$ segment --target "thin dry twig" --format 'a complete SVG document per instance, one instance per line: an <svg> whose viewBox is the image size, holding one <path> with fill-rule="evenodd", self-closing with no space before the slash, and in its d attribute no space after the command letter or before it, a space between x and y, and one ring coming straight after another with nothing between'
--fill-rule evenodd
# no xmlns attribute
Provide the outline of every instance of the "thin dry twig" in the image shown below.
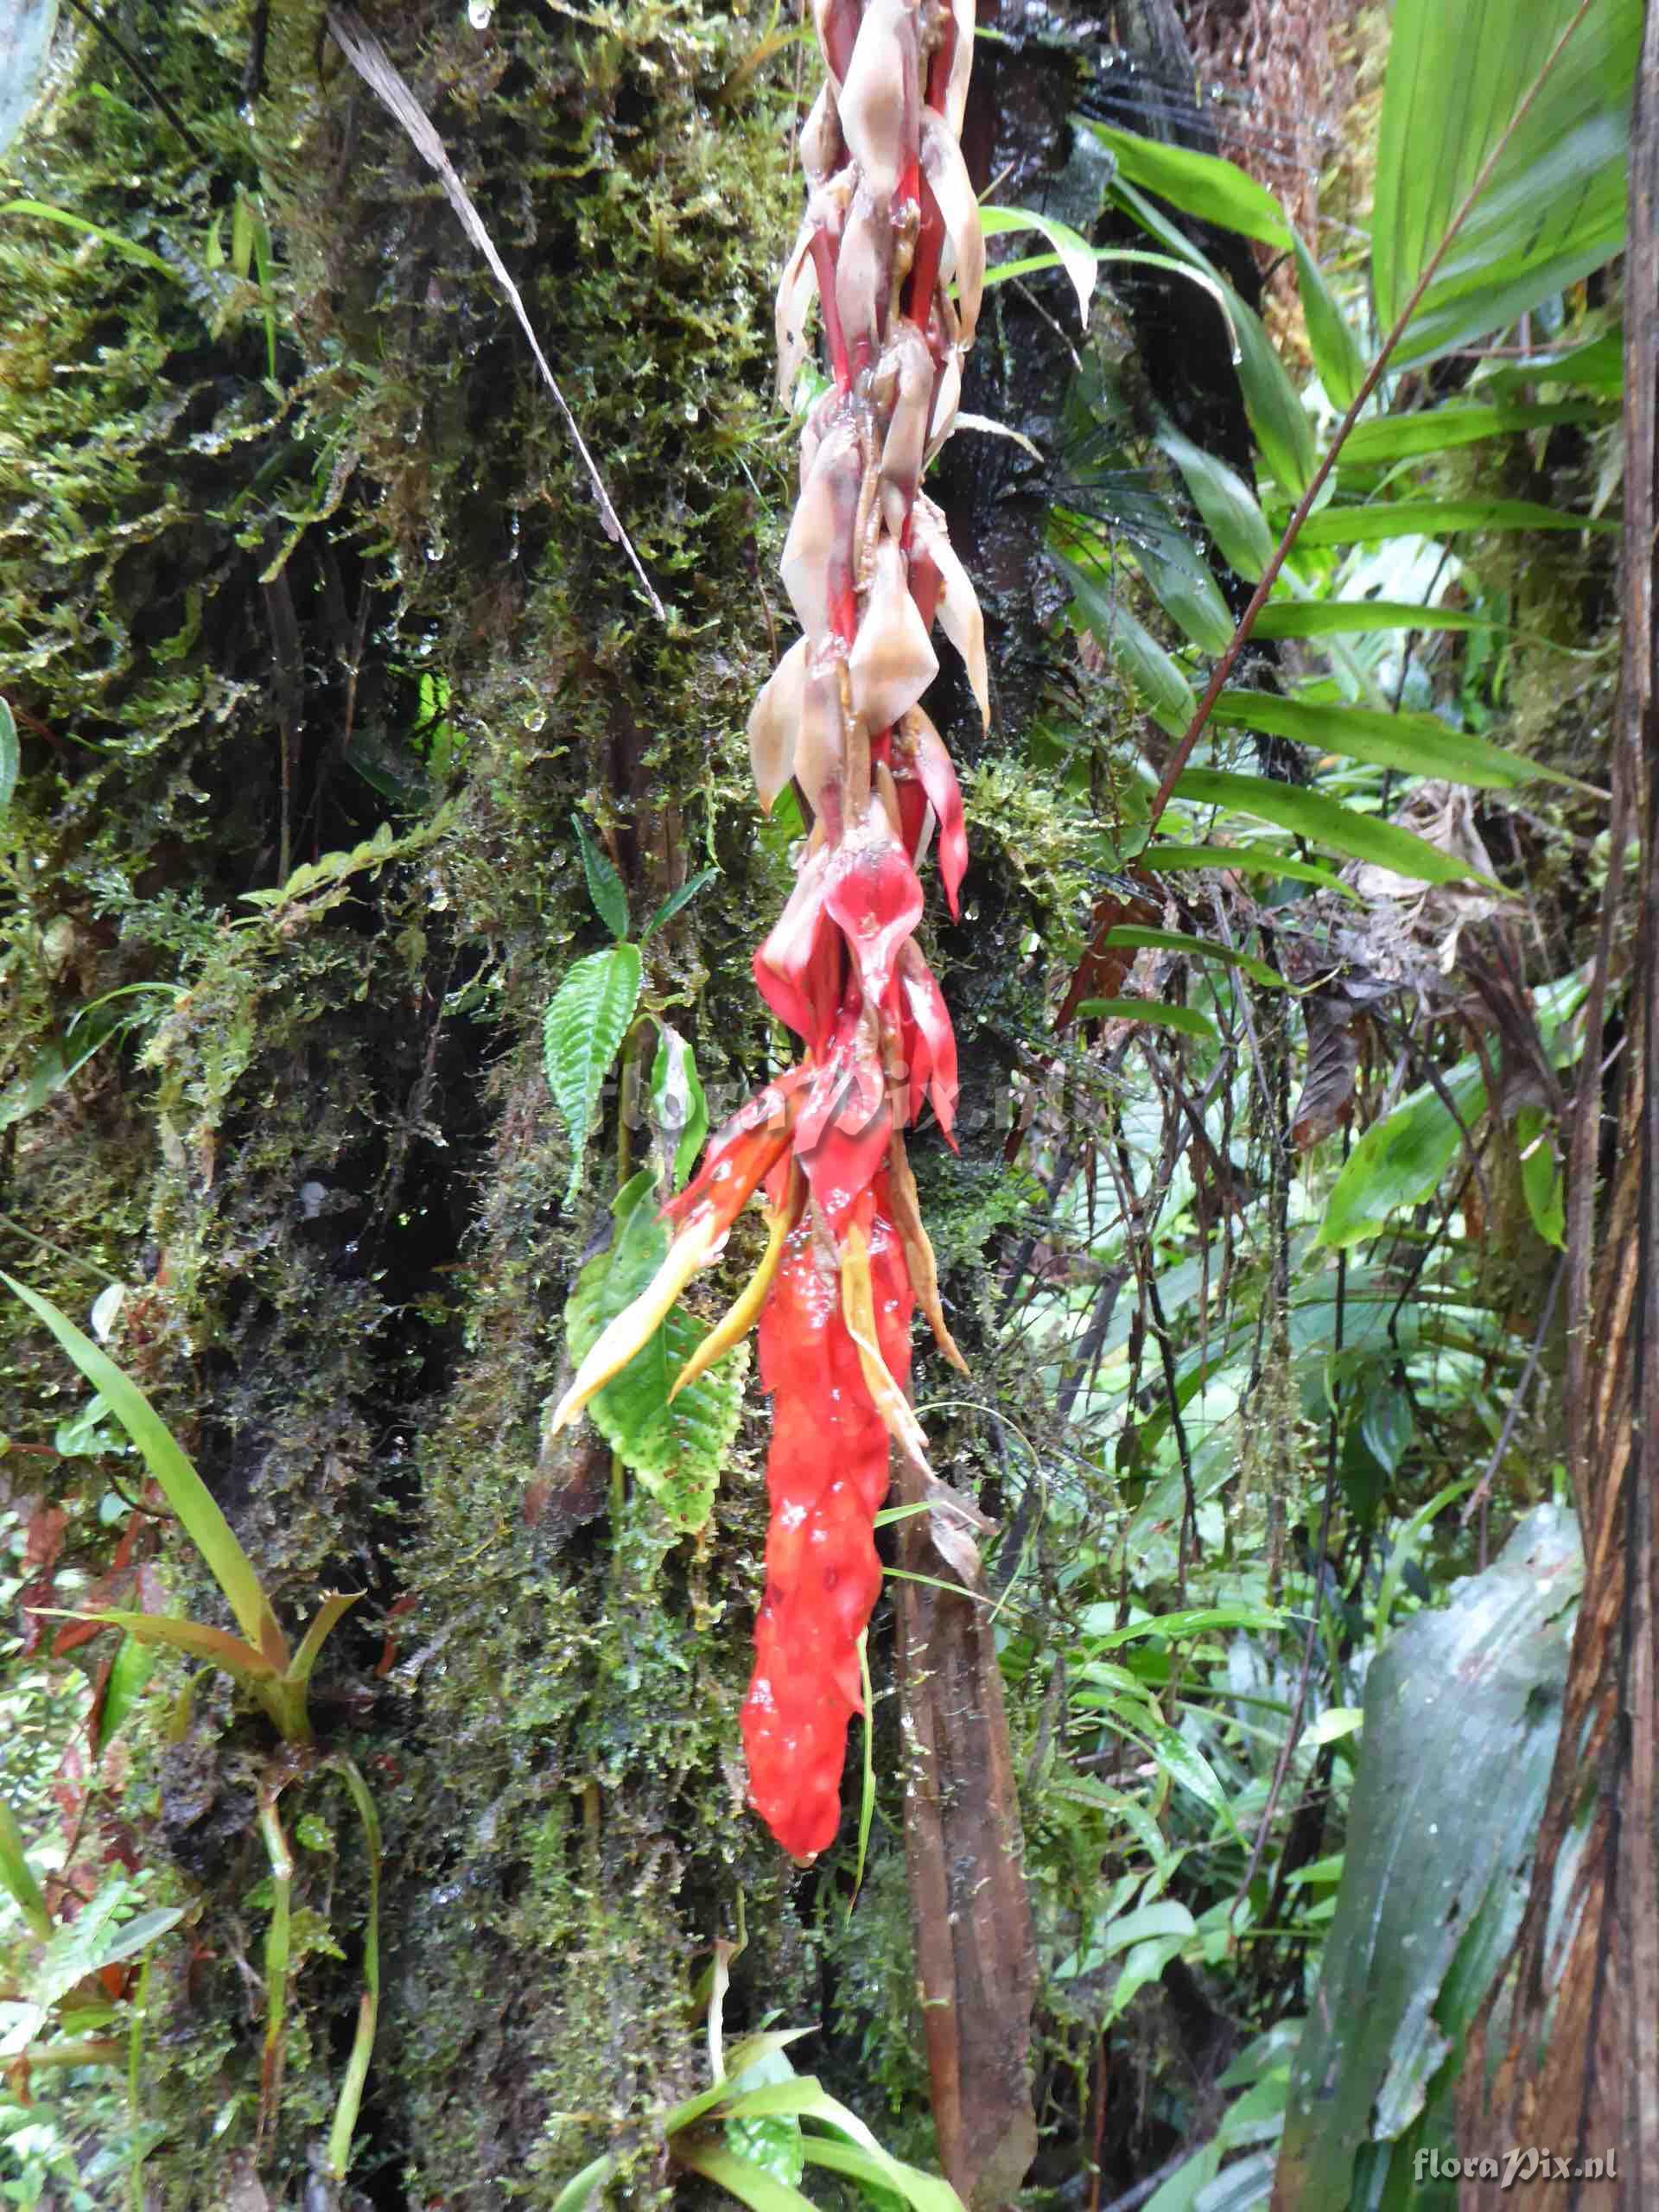
<svg viewBox="0 0 1659 2212"><path fill-rule="evenodd" d="M329 33L356 72L403 129L416 151L436 174L464 229L484 258L515 314L569 437L588 475L602 525L610 539L622 545L657 619L666 621L666 612L620 520L591 454L547 361L517 288L430 120L378 41L352 8L331 8L327 17Z"/></svg>

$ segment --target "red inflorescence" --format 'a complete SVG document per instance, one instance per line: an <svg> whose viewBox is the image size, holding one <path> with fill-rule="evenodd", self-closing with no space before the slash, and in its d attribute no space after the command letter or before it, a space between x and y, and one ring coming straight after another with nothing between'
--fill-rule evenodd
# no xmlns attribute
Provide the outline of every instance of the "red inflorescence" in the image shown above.
<svg viewBox="0 0 1659 2212"><path fill-rule="evenodd" d="M783 1847L800 1859L817 1854L832 1841L840 1819L840 1787L848 1721L861 1707L858 1643L880 1592L881 1572L874 1541L874 1519L889 1488L889 1436L865 1383L858 1351L843 1316L839 1270L813 1223L804 1219L790 1235L759 1329L761 1382L772 1398L773 1430L766 1474L771 1512L765 1594L755 1622L755 1670L741 1715L752 1802ZM870 1219L869 1255L880 1351L900 1388L909 1373L909 1328L914 1299L881 1177L864 1205Z"/></svg>
<svg viewBox="0 0 1659 2212"><path fill-rule="evenodd" d="M831 378L804 421L799 500L783 552L782 579L803 631L762 690L749 719L750 756L765 808L792 785L808 827L792 896L753 957L756 984L770 1008L800 1037L804 1057L718 1133L695 1180L665 1211L677 1230L658 1278L592 1347L554 1421L561 1427L639 1349L692 1274L716 1256L736 1211L764 1183L771 1228L766 1262L675 1386L728 1351L760 1309L760 1376L773 1405L766 1592L755 1628L756 1669L742 1715L752 1802L786 1850L804 1859L835 1835L848 1719L861 1706L858 1645L880 1587L873 1522L887 1487L892 1442L925 1471L925 1440L906 1398L911 1313L919 1302L946 1357L956 1362L902 1138L928 1103L950 1140L957 1086L956 1043L944 1000L914 938L924 908L918 868L936 833L940 874L953 915L967 858L962 796L945 746L919 702L939 667L931 637L937 626L962 656L981 715L989 719L983 622L971 587L920 478L952 429L985 272L979 213L958 146L972 51L974 0L813 0L828 78L800 134L808 211L777 299L780 391L788 397L806 349L806 313L817 293Z"/></svg>

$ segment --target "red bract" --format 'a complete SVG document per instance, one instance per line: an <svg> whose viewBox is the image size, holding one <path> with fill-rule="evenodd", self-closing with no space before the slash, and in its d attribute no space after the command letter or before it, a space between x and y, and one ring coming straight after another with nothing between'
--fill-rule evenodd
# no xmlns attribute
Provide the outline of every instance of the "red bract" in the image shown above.
<svg viewBox="0 0 1659 2212"><path fill-rule="evenodd" d="M872 1525L889 1485L889 1435L873 1402L843 1309L838 1255L809 1220L791 1232L760 1325L760 1380L772 1397L773 1433L766 1473L771 1511L766 1590L755 1624L756 1667L741 1717L752 1802L781 1845L797 1859L809 1859L831 1843L838 1826L847 1723L861 1707L858 1644L881 1586ZM908 1327L914 1300L897 1236L884 1211L885 1179L864 1199L880 1351L899 1387L909 1367Z"/></svg>
<svg viewBox="0 0 1659 2212"><path fill-rule="evenodd" d="M790 399L817 291L832 381L804 422L800 499L783 549L782 581L803 631L754 702L747 734L758 790L767 810L792 784L809 830L792 896L753 957L757 988L805 1054L713 1139L699 1176L665 1211L678 1230L657 1281L601 1335L555 1417L562 1427L654 1330L692 1272L717 1255L736 1211L764 1181L771 1233L762 1268L675 1386L730 1349L760 1308L761 1379L773 1403L766 1592L756 1627L756 1670L742 1716L753 1802L786 1849L804 1859L835 1836L847 1721L859 1706L857 1644L880 1586L871 1522L887 1486L891 1442L925 1468L925 1440L905 1395L912 1307L920 1303L941 1348L956 1363L902 1138L928 1102L950 1139L958 1089L956 1043L942 994L915 940L924 900L917 870L937 828L940 873L953 916L968 859L962 795L944 743L918 702L938 671L935 622L962 657L981 715L989 720L983 620L939 512L919 489L924 469L952 430L984 276L984 242L958 143L973 49L973 0L813 0L828 77L800 133L807 215L779 285L776 311L780 396Z"/></svg>

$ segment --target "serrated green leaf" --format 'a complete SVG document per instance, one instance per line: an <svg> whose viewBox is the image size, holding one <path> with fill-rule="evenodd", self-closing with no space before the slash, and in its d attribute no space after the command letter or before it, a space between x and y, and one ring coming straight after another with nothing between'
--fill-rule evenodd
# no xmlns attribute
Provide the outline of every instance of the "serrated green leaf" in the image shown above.
<svg viewBox="0 0 1659 2212"><path fill-rule="evenodd" d="M1313 257L1298 232L1292 233L1292 240L1310 348L1322 385L1336 408L1344 410L1350 407L1363 382L1367 363L1356 337ZM1352 433L1344 449L1345 461L1352 447Z"/></svg>
<svg viewBox="0 0 1659 2212"><path fill-rule="evenodd" d="M629 919L626 893L619 874L605 851L595 842L579 813L572 817L589 894L595 912L618 940L626 938Z"/></svg>
<svg viewBox="0 0 1659 2212"><path fill-rule="evenodd" d="M624 941L578 961L567 974L546 1011L543 1032L543 1058L548 1082L569 1133L572 1155L570 1177L563 1201L567 1209L573 1205L585 1177L586 1145L602 1086L632 1023L641 988L642 961L639 946Z"/></svg>
<svg viewBox="0 0 1659 2212"><path fill-rule="evenodd" d="M1532 762L1471 733L1458 732L1434 714L1396 713L1342 703L1291 699L1264 692L1228 688L1218 696L1214 710L1216 721L1413 775L1446 779L1479 787L1508 788L1540 779L1547 773Z"/></svg>
<svg viewBox="0 0 1659 2212"><path fill-rule="evenodd" d="M1473 871L1421 838L1314 791L1266 779L1209 769L1188 769L1177 784L1175 796L1193 804L1218 806L1272 823L1351 858L1368 861L1412 880L1435 884L1469 880Z"/></svg>
<svg viewBox="0 0 1659 2212"><path fill-rule="evenodd" d="M1169 1028L1214 1043L1219 1041L1214 1025L1199 1011L1186 1007L1131 997L1084 1000L1074 1009L1077 1019L1123 1019Z"/></svg>
<svg viewBox="0 0 1659 2212"><path fill-rule="evenodd" d="M137 1955L183 1918L182 1909L157 1909L140 1913L124 1922L116 1919L134 1889L126 1877L117 1874L105 1882L92 1898L82 1905L74 1921L59 1926L37 1966L29 1990L32 2001L50 2010L80 1981L101 1967Z"/></svg>
<svg viewBox="0 0 1659 2212"><path fill-rule="evenodd" d="M720 1473L737 1429L748 1355L745 1345L706 1371L670 1402L668 1391L707 1332L678 1306L627 1365L589 1402L588 1411L607 1441L652 1493L674 1526L691 1533L707 1522ZM615 1224L612 1245L582 1268L566 1306L567 1340L571 1358L579 1363L606 1325L642 1292L655 1274L667 1250L668 1233L657 1211L653 1180L647 1170L635 1176L619 1194L613 1209Z"/></svg>

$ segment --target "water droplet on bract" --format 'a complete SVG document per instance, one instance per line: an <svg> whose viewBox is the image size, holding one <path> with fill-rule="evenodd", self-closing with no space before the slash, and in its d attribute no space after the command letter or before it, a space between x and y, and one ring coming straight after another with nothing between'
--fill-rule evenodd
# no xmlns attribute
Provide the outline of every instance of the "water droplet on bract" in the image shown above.
<svg viewBox="0 0 1659 2212"><path fill-rule="evenodd" d="M493 14L493 0L468 0L467 18L470 24L475 30L483 31L490 28Z"/></svg>
<svg viewBox="0 0 1659 2212"><path fill-rule="evenodd" d="M524 727L532 734L538 733L544 726L547 719L545 710L538 705L527 710L524 717Z"/></svg>

